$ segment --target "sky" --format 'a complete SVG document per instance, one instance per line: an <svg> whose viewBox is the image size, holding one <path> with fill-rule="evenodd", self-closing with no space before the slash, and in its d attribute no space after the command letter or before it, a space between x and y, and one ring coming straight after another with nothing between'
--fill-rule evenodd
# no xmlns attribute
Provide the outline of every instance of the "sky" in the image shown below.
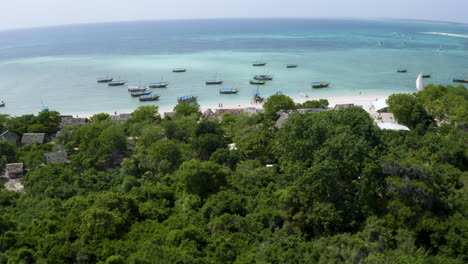
<svg viewBox="0 0 468 264"><path fill-rule="evenodd" d="M58 25L124 21L172 19L227 18L347 18L382 19L394 18L399 19L416 19L468 23L468 17L465 12L468 8L468 0L163 0L5 0L0 0L0 30Z"/></svg>

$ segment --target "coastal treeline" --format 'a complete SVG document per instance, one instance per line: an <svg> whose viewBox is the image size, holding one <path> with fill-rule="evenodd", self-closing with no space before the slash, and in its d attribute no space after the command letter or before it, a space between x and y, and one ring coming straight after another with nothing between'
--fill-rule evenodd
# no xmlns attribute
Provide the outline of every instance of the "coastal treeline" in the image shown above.
<svg viewBox="0 0 468 264"><path fill-rule="evenodd" d="M174 117L160 118L157 106L140 106L127 122L113 121L108 114L97 114L86 124L66 126L50 143L17 147L5 141L0 142L1 163L23 162L28 171L22 180L25 187L23 192L0 190L0 263L140 263L434 263L459 264L468 262L468 187L467 118L468 91L463 87L448 87L430 85L421 93L392 95L387 101L397 120L410 127L411 131L380 130L366 111L357 107L335 110L291 114L279 129L275 124L278 110L308 107L327 108L327 100L310 101L298 106L286 95L273 95L265 104L265 113L246 115L226 115L221 119L204 117L195 101L177 104ZM57 133L60 114L43 110L38 116L0 117L0 128L21 134L28 132ZM44 165L44 152L67 150L69 162Z"/></svg>

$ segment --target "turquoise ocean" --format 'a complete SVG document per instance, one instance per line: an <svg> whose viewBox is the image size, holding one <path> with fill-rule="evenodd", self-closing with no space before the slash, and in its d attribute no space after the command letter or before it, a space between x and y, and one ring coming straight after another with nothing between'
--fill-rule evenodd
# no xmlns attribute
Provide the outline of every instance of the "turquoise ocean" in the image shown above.
<svg viewBox="0 0 468 264"><path fill-rule="evenodd" d="M0 114L18 115L36 113L45 105L64 114L131 111L140 105L155 104L165 109L175 105L177 97L191 94L198 96L200 105L233 104L250 102L253 92L258 90L265 98L279 91L294 98L308 96L315 99L336 96L359 95L383 95L399 92L415 92L415 79L420 72L432 72L432 78L425 83L452 84L452 77L468 76L468 25L458 24L405 21L340 20L336 19L233 19L229 20L193 20L136 22L78 25L4 31L0 31L0 101L5 101L6 107L0 108ZM168 88L152 90L161 96L159 101L142 103L128 95L127 85L142 85L161 80L169 82ZM106 76L107 72L116 79L128 80L126 86L111 87L96 82L96 78ZM247 83L256 74L274 74L274 80L258 87ZM331 81L331 87L323 89L312 89L310 83L314 81ZM219 95L219 88L238 88L241 92L231 95ZM206 86L204 81L216 78L224 80L224 85ZM252 67L254 61L267 61L266 67ZM173 73L171 69L180 67L188 70L184 73ZM407 68L409 72L402 74L395 73L399 67ZM300 65L294 69L286 69L286 63Z"/></svg>

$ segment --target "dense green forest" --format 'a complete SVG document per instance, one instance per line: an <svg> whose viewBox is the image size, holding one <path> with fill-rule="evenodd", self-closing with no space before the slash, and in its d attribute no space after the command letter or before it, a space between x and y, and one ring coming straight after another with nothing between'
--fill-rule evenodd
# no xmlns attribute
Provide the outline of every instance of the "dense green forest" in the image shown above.
<svg viewBox="0 0 468 264"><path fill-rule="evenodd" d="M112 121L108 114L96 114L87 124L67 126L51 143L16 147L0 140L0 166L8 162L23 162L28 171L23 178L24 192L0 191L0 263L80 263L130 263L134 264L159 263L420 263L462 264L468 262L468 154L467 149L468 93L464 86L457 87L429 85L424 91L413 94L397 94L389 97L389 108L399 122L411 128L410 133L379 129L367 112L359 107L291 115L279 129L275 127L276 110L303 107L327 107L327 100L311 101L298 106L286 95L273 95L265 104L265 113L250 115L225 115L222 119L202 117L196 102L185 102L175 106L176 114L171 118L160 118L157 106L142 106L134 111L131 119L125 122ZM58 131L61 116L55 111L42 111L37 116L29 115L18 117L0 116L0 132L10 129L20 135L27 132L44 132L52 134ZM70 163L43 165L44 153L66 149Z"/></svg>

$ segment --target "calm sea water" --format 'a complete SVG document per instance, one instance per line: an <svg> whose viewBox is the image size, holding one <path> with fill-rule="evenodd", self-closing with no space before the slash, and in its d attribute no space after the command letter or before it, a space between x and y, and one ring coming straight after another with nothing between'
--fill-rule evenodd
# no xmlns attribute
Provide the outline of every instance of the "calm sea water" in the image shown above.
<svg viewBox="0 0 468 264"><path fill-rule="evenodd" d="M69 26L0 32L0 99L6 102L7 106L0 109L0 113L16 115L38 112L44 106L69 114L98 112L129 111L143 104L155 104L165 108L175 105L177 97L190 94L198 96L200 104L234 104L238 102L249 102L257 87L247 83L256 74L274 74L274 80L258 88L260 93L266 97L280 91L295 98L307 95L312 98L343 95L370 94L374 95L415 91L415 80L419 72L431 72L434 76L425 83L451 84L452 77L468 75L468 25L391 21L323 20L201 20L140 22ZM127 86L112 87L96 83L96 78L107 75L126 80L130 86L163 80L169 82L170 86L164 89L154 89L161 97L160 101L143 103L128 95ZM309 84L313 81L331 81L332 85L325 89L312 89ZM234 95L220 95L218 89L227 87L238 88L240 92ZM206 86L203 81L212 78L224 79L224 84L219 86ZM458 37L431 34L426 32L441 32L463 35ZM268 63L266 67L254 67L250 64L255 61L264 61ZM173 73L172 69L179 67L188 68L186 73ZM407 74L397 74L396 69L402 67L409 69ZM300 64L297 69L288 69L284 66L289 63Z"/></svg>

